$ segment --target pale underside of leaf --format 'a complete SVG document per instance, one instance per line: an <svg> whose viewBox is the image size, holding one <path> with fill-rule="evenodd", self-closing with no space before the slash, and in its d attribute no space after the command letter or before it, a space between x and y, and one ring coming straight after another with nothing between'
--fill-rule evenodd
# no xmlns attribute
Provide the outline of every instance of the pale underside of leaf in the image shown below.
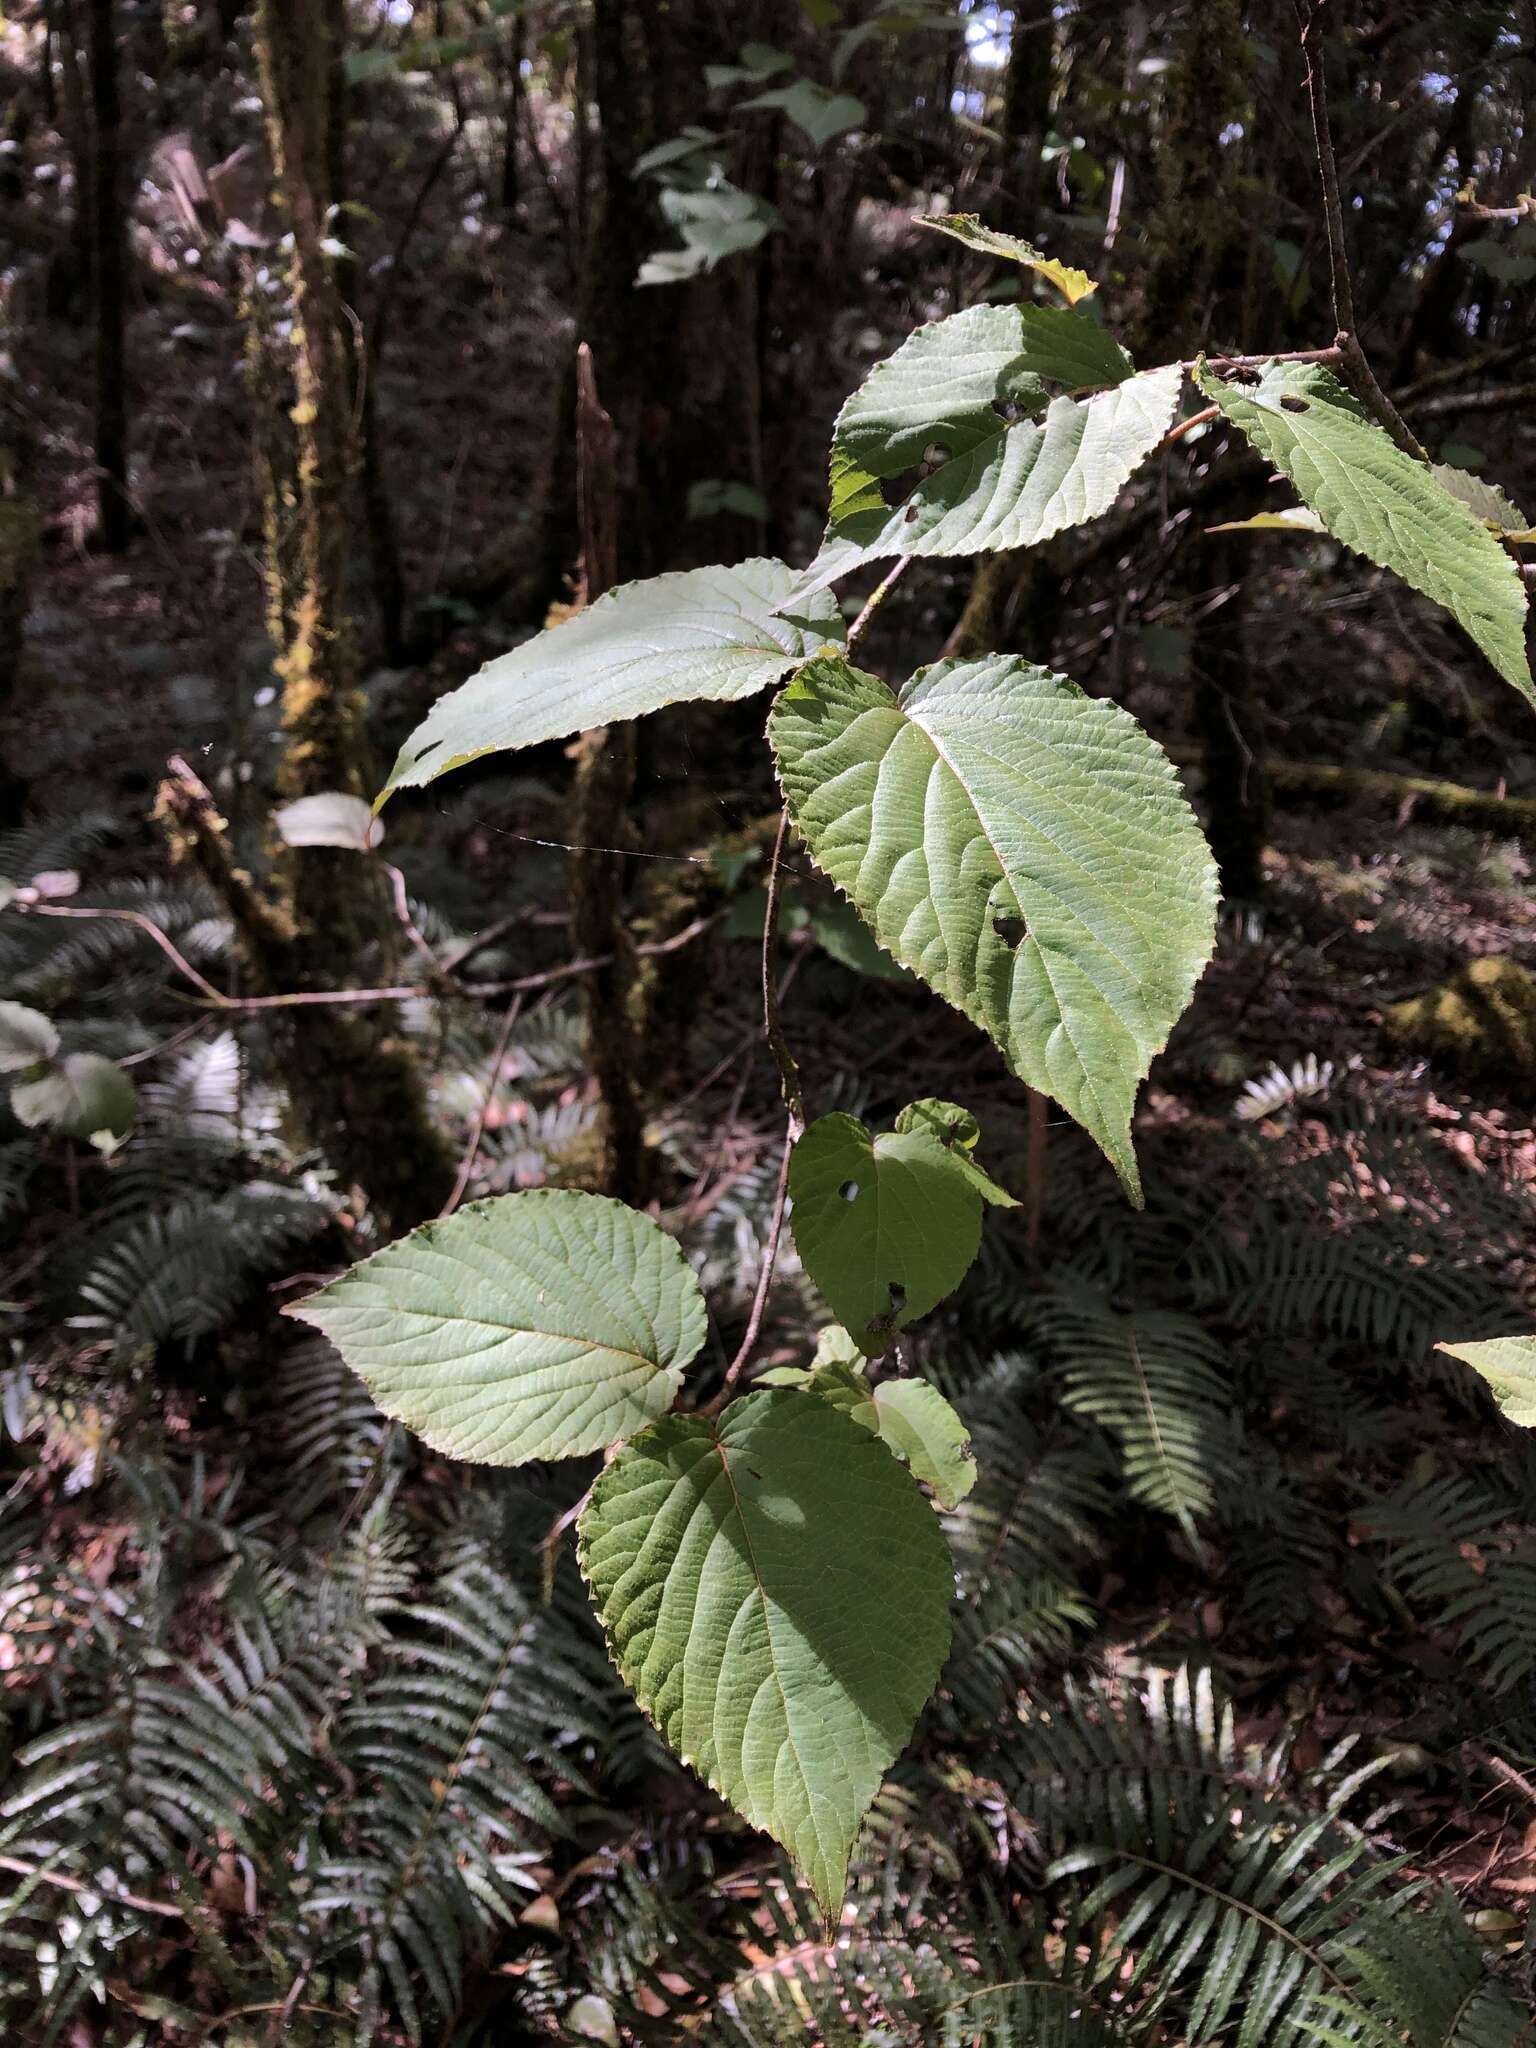
<svg viewBox="0 0 1536 2048"><path fill-rule="evenodd" d="M1066 679L1007 656L945 663L918 672L897 698L882 681L831 657L806 665L776 703L768 726L787 803L816 863L848 894L882 945L992 1036L1021 1080L1058 1100L1106 1152L1134 1201L1141 1198L1129 1127L1138 1085L1186 1004L1214 946L1217 884L1211 855L1167 757L1120 707L1088 698Z"/></svg>
<svg viewBox="0 0 1536 2048"><path fill-rule="evenodd" d="M954 447L892 506L878 485L847 490L848 478L835 476L832 514L819 556L795 585L794 600L800 604L864 563L896 556L955 556L1030 546L1107 513L1142 461L1168 432L1177 405L1182 371L1178 364L1135 375L1083 399L1056 396L1039 417L1010 423L993 414L994 429L972 437L949 431L941 420L933 424L934 446Z"/></svg>
<svg viewBox="0 0 1536 2048"><path fill-rule="evenodd" d="M826 1403L795 1389L748 1394L717 1419L671 1416L627 1446L600 1477L579 1523L579 1556L616 1665L670 1746L752 1823L780 1841L806 1875L831 1920L841 1908L849 1856L861 1822L936 1682L948 1648L952 1566L937 1520L911 1477L879 1441Z"/></svg>
<svg viewBox="0 0 1536 2048"><path fill-rule="evenodd" d="M390 1245L289 1311L321 1329L366 1383L379 1405L440 1451L473 1461L505 1465L591 1453L646 1426L669 1408L707 1328L704 1300L677 1244L650 1219L616 1201L577 1192L537 1190L473 1204Z"/></svg>
<svg viewBox="0 0 1536 2048"><path fill-rule="evenodd" d="M767 686L823 644L840 644L845 630L837 607L825 599L798 613L790 594L795 575L782 563L763 557L735 565L679 572L620 586L572 618L489 663L460 688L441 699L403 746L380 799L400 787L421 785L485 755L525 747L615 721L629 720L684 700L738 701Z"/></svg>
<svg viewBox="0 0 1536 2048"><path fill-rule="evenodd" d="M1536 1429L1536 1335L1523 1335L1471 1342L1440 1344L1437 1348L1471 1367L1485 1380L1507 1419L1518 1426Z"/></svg>
<svg viewBox="0 0 1536 2048"><path fill-rule="evenodd" d="M1197 375L1201 388L1284 475L1336 539L1395 574L1451 612L1502 676L1536 704L1525 643L1526 596L1516 565L1500 543L1459 498L1451 496L1430 468L1399 449L1332 374L1320 365L1271 362L1254 385L1227 383L1206 369Z"/></svg>

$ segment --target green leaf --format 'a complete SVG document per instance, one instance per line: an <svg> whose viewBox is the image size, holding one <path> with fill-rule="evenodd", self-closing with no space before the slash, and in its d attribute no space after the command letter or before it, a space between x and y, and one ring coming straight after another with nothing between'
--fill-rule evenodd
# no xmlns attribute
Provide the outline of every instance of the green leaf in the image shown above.
<svg viewBox="0 0 1536 2048"><path fill-rule="evenodd" d="M874 1432L914 1475L931 1489L942 1508L952 1512L972 1489L977 1475L968 1429L948 1400L929 1381L916 1377L891 1378L871 1387L861 1362L854 1356L823 1355L824 1331L818 1343L818 1365L804 1382L809 1391L832 1403L859 1425ZM837 1332L852 1352L852 1340L844 1331Z"/></svg>
<svg viewBox="0 0 1536 2048"><path fill-rule="evenodd" d="M93 1143L110 1152L132 1127L138 1108L137 1092L128 1077L108 1059L91 1053L71 1053L34 1078L13 1085L10 1105L19 1122L30 1128L47 1127L80 1141Z"/></svg>
<svg viewBox="0 0 1536 2048"><path fill-rule="evenodd" d="M846 902L818 905L811 919L811 927L817 940L830 957L849 970L877 979L912 985L911 976L877 945L869 929Z"/></svg>
<svg viewBox="0 0 1536 2048"><path fill-rule="evenodd" d="M631 175L637 178L688 160L703 151L721 145L722 137L717 133L699 125L690 125L681 130L679 134L655 146L636 159Z"/></svg>
<svg viewBox="0 0 1536 2048"><path fill-rule="evenodd" d="M811 1884L831 1922L840 1914L852 1844L887 1770L906 1742L948 1654L952 1566L939 1524L911 1476L873 1437L822 1400L787 1389L750 1393L717 1418L673 1415L628 1445L599 1478L578 1524L580 1561L618 1668L670 1746L753 1824L783 1844Z"/></svg>
<svg viewBox="0 0 1536 2048"><path fill-rule="evenodd" d="M804 667L775 704L768 726L786 799L814 860L850 897L883 946L987 1032L1021 1080L1054 1098L1097 1140L1137 1203L1141 1192L1129 1130L1137 1086L1184 1008L1214 945L1217 882L1209 851L1168 758L1122 708L1087 697L1065 678L1006 655L970 662L947 661L919 671L900 693L833 656Z"/></svg>
<svg viewBox="0 0 1536 2048"><path fill-rule="evenodd" d="M59 1033L49 1018L33 1009L8 1000L0 1000L0 1073L20 1072L40 1061L50 1059L59 1047Z"/></svg>
<svg viewBox="0 0 1536 2048"><path fill-rule="evenodd" d="M1488 1384L1505 1416L1514 1424L1527 1428L1536 1428L1536 1336L1527 1335L1456 1344L1442 1342L1436 1348L1472 1367Z"/></svg>
<svg viewBox="0 0 1536 2048"><path fill-rule="evenodd" d="M823 644L845 639L842 617L830 600L807 607L804 617L780 616L774 608L788 603L794 574L780 562L761 557L730 568L708 567L621 585L581 613L489 663L460 688L441 699L403 747L379 801L401 787L422 785L485 754L521 748L617 720L632 719L686 698L736 702L769 685Z"/></svg>
<svg viewBox="0 0 1536 2048"><path fill-rule="evenodd" d="M794 587L801 599L866 562L892 555L957 555L1028 545L1103 514L1173 421L1182 375L1179 364L1136 375L1124 350L1090 320L1063 309L1023 305L981 305L918 330L847 400L836 425L831 456L829 522L819 556Z"/></svg>
<svg viewBox="0 0 1536 2048"><path fill-rule="evenodd" d="M989 228L974 214L917 216L915 225L946 234L973 249L1014 261L1037 274L1053 285L1072 307L1098 290L1097 283L1083 271L1041 254L1027 242L1006 233Z"/></svg>
<svg viewBox="0 0 1536 2048"><path fill-rule="evenodd" d="M959 1105L936 1098L925 1098L905 1107L894 1120L896 1132L925 1129L942 1144L953 1165L984 1200L994 1206L1012 1208L1020 1205L986 1173L973 1156L980 1139L980 1126L974 1115Z"/></svg>
<svg viewBox="0 0 1536 2048"><path fill-rule="evenodd" d="M1244 519L1217 523L1205 530L1210 533L1254 531L1281 531L1311 535L1327 533L1328 529L1319 515L1305 505L1257 513Z"/></svg>
<svg viewBox="0 0 1536 2048"><path fill-rule="evenodd" d="M707 88L713 90L736 83L755 83L792 67L794 59L766 44L753 42L745 45L740 52L740 61L734 65L706 64L704 75Z"/></svg>
<svg viewBox="0 0 1536 2048"><path fill-rule="evenodd" d="M287 1312L315 1325L333 1342L385 1413L403 1421L435 1449L470 1461L500 1465L584 1455L639 1430L669 1409L706 1332L706 1305L680 1249L650 1218L615 1201L576 1191L539 1190L480 1201L420 1228L378 1252Z"/></svg>
<svg viewBox="0 0 1536 2048"><path fill-rule="evenodd" d="M1466 506L1448 493L1429 467L1400 450L1329 371L1319 365L1271 362L1254 385L1228 384L1205 368L1197 373L1200 387L1266 458L1286 476L1334 537L1448 609L1506 679L1536 703L1525 647L1526 594L1513 560Z"/></svg>
<svg viewBox="0 0 1536 2048"><path fill-rule="evenodd" d="M1516 534L1528 531L1531 523L1501 488L1464 469L1443 462L1432 465L1432 473L1443 488L1469 509L1478 520L1502 533Z"/></svg>
<svg viewBox="0 0 1536 2048"><path fill-rule="evenodd" d="M861 126L868 116L864 101L850 95L836 93L809 80L799 79L794 85L764 92L740 103L742 109L781 110L806 135L817 152L838 135Z"/></svg>
<svg viewBox="0 0 1536 2048"><path fill-rule="evenodd" d="M790 1167L791 1228L801 1262L843 1325L865 1351L875 1356L888 1349L894 1334L927 1313L955 1289L973 1262L980 1243L981 1201L938 1140L926 1130L886 1133L873 1138L863 1122L837 1111L814 1121L795 1145Z"/></svg>

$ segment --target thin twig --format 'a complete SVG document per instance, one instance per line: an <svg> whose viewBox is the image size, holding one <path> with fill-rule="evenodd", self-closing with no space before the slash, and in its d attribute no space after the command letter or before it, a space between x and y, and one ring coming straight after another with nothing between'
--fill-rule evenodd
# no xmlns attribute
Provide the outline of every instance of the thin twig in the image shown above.
<svg viewBox="0 0 1536 2048"><path fill-rule="evenodd" d="M1333 313L1338 332L1334 341L1354 389L1401 450L1427 463L1427 454L1379 384L1358 340L1336 160L1327 103L1327 85L1322 37L1318 32L1322 0L1294 0L1316 151L1323 193Z"/></svg>
<svg viewBox="0 0 1536 2048"><path fill-rule="evenodd" d="M846 653L851 656L889 592L900 579L916 557L908 555L900 558L876 587L849 629L846 644Z"/></svg>
<svg viewBox="0 0 1536 2048"><path fill-rule="evenodd" d="M782 1028L775 965L782 857L789 826L788 808L781 811L767 882L761 962L761 980L765 1034L779 1071L793 1141L804 1128L804 1110L798 1068Z"/></svg>
<svg viewBox="0 0 1536 2048"><path fill-rule="evenodd" d="M36 1865L7 1855L0 1855L0 1870L39 1881L75 1894L101 1897L145 1913L165 1918L184 1920L188 1917L186 1909L181 1906L123 1891L103 1891L99 1882L87 1882L48 1867Z"/></svg>
<svg viewBox="0 0 1536 2048"><path fill-rule="evenodd" d="M106 919L130 924L144 931L167 956L181 973L211 1001L221 1006L228 1006L230 1001L180 953L168 936L145 915L135 910L103 908L75 908L42 903L23 903L19 901L13 906L21 914L92 920Z"/></svg>
<svg viewBox="0 0 1536 2048"><path fill-rule="evenodd" d="M798 1068L782 1028L775 966L781 863L789 825L787 806L781 813L768 876L762 943L762 990L765 1034L779 1071L787 1115L786 1133L768 1234L747 1327L737 1351L726 1370L720 1390L703 1412L711 1415L724 1405L757 1343L763 1323L777 1259L787 1201L789 1170L794 1148L805 1127L804 1107Z"/></svg>
<svg viewBox="0 0 1536 2048"><path fill-rule="evenodd" d="M488 1081L468 1146L461 1160L454 1186L440 1213L444 1217L451 1215L460 1203L470 1180L483 1139L511 1033L522 1006L522 995L514 994L507 1005L491 1059Z"/></svg>
<svg viewBox="0 0 1536 2048"><path fill-rule="evenodd" d="M701 1412L707 1415L714 1415L726 1404L744 1367L755 1348L762 1328L776 1264L786 1207L790 1162L799 1133L792 1118L785 1137L767 1242L764 1248L758 1281L746 1329L737 1351L728 1366L718 1393Z"/></svg>
<svg viewBox="0 0 1536 2048"><path fill-rule="evenodd" d="M1194 429L1213 421L1220 414L1220 406L1212 405L1181 422L1166 435L1161 443L1159 452L1166 450Z"/></svg>
<svg viewBox="0 0 1536 2048"><path fill-rule="evenodd" d="M1249 354L1210 355L1184 362L1182 367L1191 372L1199 365L1218 370L1245 368L1261 368L1272 362L1291 362L1328 364L1341 361L1343 351L1336 342L1326 347L1290 351Z"/></svg>

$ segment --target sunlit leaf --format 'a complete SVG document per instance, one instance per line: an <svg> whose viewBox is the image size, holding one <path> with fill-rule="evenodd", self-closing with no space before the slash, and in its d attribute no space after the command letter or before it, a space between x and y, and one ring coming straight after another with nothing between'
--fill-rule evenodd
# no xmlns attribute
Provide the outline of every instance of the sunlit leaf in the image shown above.
<svg viewBox="0 0 1536 2048"><path fill-rule="evenodd" d="M707 1329L704 1299L678 1245L649 1218L619 1202L575 1191L535 1190L471 1204L448 1218L425 1224L287 1311L320 1328L364 1381L383 1412L402 1420L432 1447L462 1459L500 1465L583 1455L634 1433L669 1409Z"/></svg>
<svg viewBox="0 0 1536 2048"><path fill-rule="evenodd" d="M968 214L918 216L916 225L946 234L973 249L1013 261L1039 275L1056 288L1072 307L1098 289L1096 282L1085 272L1042 254L1026 241L986 226L977 216Z"/></svg>
<svg viewBox="0 0 1536 2048"><path fill-rule="evenodd" d="M1536 1336L1522 1335L1472 1342L1439 1344L1436 1348L1468 1365L1486 1381L1505 1416L1513 1423L1526 1428L1536 1428Z"/></svg>
<svg viewBox="0 0 1536 2048"><path fill-rule="evenodd" d="M1399 449L1336 378L1320 364L1270 362L1254 384L1229 383L1202 368L1199 385L1265 457L1285 475L1335 538L1447 608L1505 678L1536 704L1525 646L1526 595L1515 563L1467 506L1449 493L1428 466Z"/></svg>
<svg viewBox="0 0 1536 2048"><path fill-rule="evenodd" d="M635 718L683 699L737 701L769 685L823 644L842 642L846 631L838 608L826 598L789 617L774 610L789 598L794 573L780 562L760 557L730 568L708 567L622 585L575 616L487 664L467 683L440 700L404 745L382 794L425 783L486 754L520 748L610 722Z"/></svg>
<svg viewBox="0 0 1536 2048"><path fill-rule="evenodd" d="M670 1746L744 1816L783 1844L811 1884L833 1924L842 1906L849 1855L864 1816L938 1678L948 1647L953 1568L937 1519L910 1475L875 1436L804 1390L753 1392L714 1417L671 1416L626 1446L598 1479L578 1525L580 1560L618 1668Z"/></svg>
<svg viewBox="0 0 1536 2048"><path fill-rule="evenodd" d="M794 586L800 600L866 562L895 555L958 555L1028 545L1103 514L1173 421L1182 375L1179 365L1136 375L1124 350L1093 323L1064 309L1022 305L981 305L918 330L853 393L839 416L832 445L828 526L818 558Z"/></svg>
<svg viewBox="0 0 1536 2048"><path fill-rule="evenodd" d="M769 729L787 801L814 860L850 897L880 943L989 1034L1022 1080L1059 1101L1107 1153L1134 1201L1141 1195L1129 1128L1138 1085L1186 1004L1214 945L1217 881L1210 853L1168 758L1122 708L1087 697L1067 679L1008 656L944 663L922 670L898 693L834 656L803 667L772 709Z"/></svg>

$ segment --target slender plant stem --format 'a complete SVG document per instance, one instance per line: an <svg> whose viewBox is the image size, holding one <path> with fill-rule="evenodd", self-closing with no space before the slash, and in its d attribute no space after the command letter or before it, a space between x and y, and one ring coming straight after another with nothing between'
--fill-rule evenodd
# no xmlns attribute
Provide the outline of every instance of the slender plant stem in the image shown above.
<svg viewBox="0 0 1536 2048"><path fill-rule="evenodd" d="M1419 460L1428 462L1427 454L1379 384L1358 340L1336 160L1327 103L1327 86L1320 16L1324 0L1294 0L1305 68L1305 80L1322 189L1330 272L1331 298L1342 365L1359 396L1400 449Z"/></svg>
<svg viewBox="0 0 1536 2048"><path fill-rule="evenodd" d="M68 1874L3 1854L0 1858L0 1869L30 1879L79 1895L102 1896L116 1903L150 1915L181 1920L188 1919L188 1913L182 1906L124 1891L101 1893L99 1885L80 1880Z"/></svg>
<svg viewBox="0 0 1536 2048"><path fill-rule="evenodd" d="M1164 438L1160 445L1160 452L1169 448L1195 428L1207 424L1219 416L1220 406L1212 405L1179 423Z"/></svg>
<svg viewBox="0 0 1536 2048"><path fill-rule="evenodd" d="M781 811L770 867L764 917L761 972L765 1035L778 1067L787 1114L786 1132L767 1239L747 1326L737 1351L727 1368L719 1393L703 1412L713 1415L726 1403L760 1336L777 1260L787 1201L789 1170L794 1147L805 1127L804 1108L798 1068L782 1028L775 964L782 857L789 827L788 808ZM905 559L886 581L886 588L905 563Z"/></svg>
<svg viewBox="0 0 1536 2048"><path fill-rule="evenodd" d="M1210 355L1184 362L1183 367L1191 372L1200 363L1217 370L1240 368L1260 368L1272 362L1291 362L1328 364L1341 362L1343 353L1341 347L1335 343L1324 347L1292 351L1245 354Z"/></svg>
<svg viewBox="0 0 1536 2048"><path fill-rule="evenodd" d="M899 559L876 587L855 619L848 632L846 650L849 656L853 654L887 595L908 569L915 557L908 555Z"/></svg>
<svg viewBox="0 0 1536 2048"><path fill-rule="evenodd" d="M515 993L508 1002L491 1059L487 1083L468 1145L461 1160L454 1185L440 1213L444 1217L451 1215L461 1202L470 1180L481 1147L512 1029L522 1008L522 996Z"/></svg>
<svg viewBox="0 0 1536 2048"><path fill-rule="evenodd" d="M789 1119L792 1143L804 1128L804 1110L798 1068L782 1028L775 964L782 860L789 824L787 807L781 811L767 882L761 962L761 982L765 1033L779 1071L782 1091Z"/></svg>

